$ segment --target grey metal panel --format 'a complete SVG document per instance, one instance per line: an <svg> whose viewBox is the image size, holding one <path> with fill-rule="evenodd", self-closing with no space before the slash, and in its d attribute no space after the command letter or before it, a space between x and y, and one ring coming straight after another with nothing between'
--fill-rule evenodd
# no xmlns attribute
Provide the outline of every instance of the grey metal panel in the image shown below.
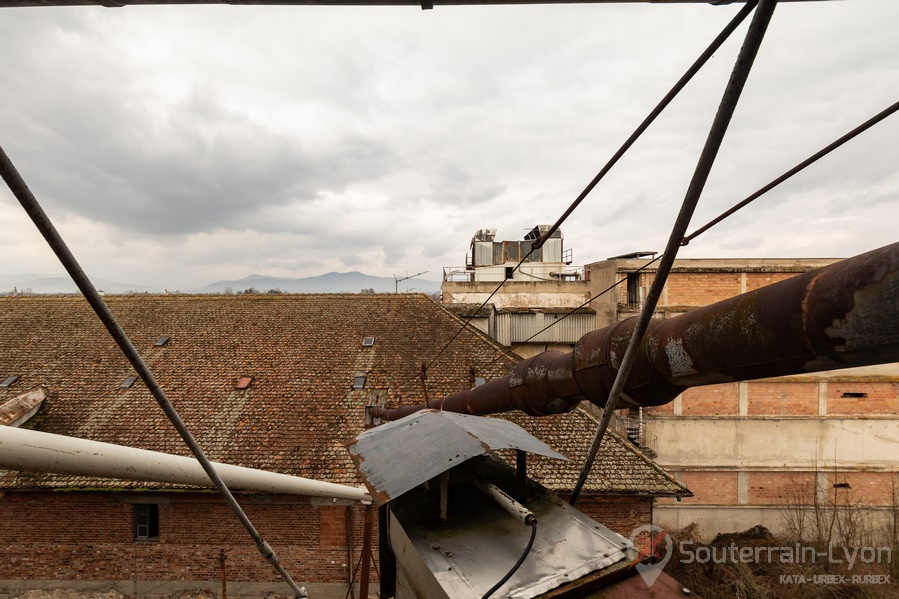
<svg viewBox="0 0 899 599"><path fill-rule="evenodd" d="M550 263L558 263L562 262L562 238L549 238L543 246L543 262Z"/></svg>
<svg viewBox="0 0 899 599"><path fill-rule="evenodd" d="M493 259L493 243L484 241L476 241L473 243L474 255L474 266L488 266L494 264Z"/></svg>
<svg viewBox="0 0 899 599"><path fill-rule="evenodd" d="M503 264L503 242L493 242L493 264Z"/></svg>
<svg viewBox="0 0 899 599"><path fill-rule="evenodd" d="M456 599L478 599L513 565L526 545L531 531L473 487L453 487L450 498L450 515L445 526L433 527L435 501L417 489L391 503L390 539L402 537L405 541L400 561L414 564L419 586L423 587L429 571L442 590L430 590L434 597L452 597ZM538 518L537 533L532 550L514 575L498 590L496 597L531 599L544 596L554 589L571 584L592 573L611 577L629 564L630 541L577 511L552 493L541 488L524 504Z"/></svg>
<svg viewBox="0 0 899 599"><path fill-rule="evenodd" d="M513 315L508 313L497 313L495 317L495 340L500 343L506 346L510 346L512 343L511 330L510 328Z"/></svg>
<svg viewBox="0 0 899 599"><path fill-rule="evenodd" d="M534 343L575 343L584 335L594 329L596 317L592 314L573 314L563 319L564 314L546 313L514 313L512 314L499 314L510 319L508 327L509 335L509 343L521 343L526 341ZM539 332L547 326L551 326L546 331Z"/></svg>
<svg viewBox="0 0 899 599"><path fill-rule="evenodd" d="M566 458L513 423L507 421L433 410L423 410L399 420L387 423L362 433L347 444L347 448L365 483L378 505L382 505L449 469L477 456L496 449L515 449L562 460Z"/></svg>

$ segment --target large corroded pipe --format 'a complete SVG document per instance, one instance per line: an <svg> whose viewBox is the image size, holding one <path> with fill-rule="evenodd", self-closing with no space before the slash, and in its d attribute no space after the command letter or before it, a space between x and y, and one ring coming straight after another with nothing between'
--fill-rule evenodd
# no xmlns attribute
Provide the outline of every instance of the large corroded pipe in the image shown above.
<svg viewBox="0 0 899 599"><path fill-rule="evenodd" d="M653 406L670 402L687 387L895 362L899 361L899 242L666 320L652 320L624 389L624 406ZM372 410L372 416L394 420L426 407L479 415L515 410L538 416L567 412L584 399L603 407L637 320L632 318L581 337L571 354L549 351L520 362L511 375L425 405Z"/></svg>

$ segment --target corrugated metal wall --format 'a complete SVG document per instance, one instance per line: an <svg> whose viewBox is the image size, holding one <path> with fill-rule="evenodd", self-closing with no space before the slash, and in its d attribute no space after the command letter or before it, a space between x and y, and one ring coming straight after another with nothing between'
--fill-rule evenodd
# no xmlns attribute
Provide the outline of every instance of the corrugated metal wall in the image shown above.
<svg viewBox="0 0 899 599"><path fill-rule="evenodd" d="M508 346L527 341L534 343L574 343L584 335L595 329L595 314L573 314L561 320L564 315L552 313L497 313L496 318L496 341ZM529 338L545 327L560 320L552 327L529 340Z"/></svg>

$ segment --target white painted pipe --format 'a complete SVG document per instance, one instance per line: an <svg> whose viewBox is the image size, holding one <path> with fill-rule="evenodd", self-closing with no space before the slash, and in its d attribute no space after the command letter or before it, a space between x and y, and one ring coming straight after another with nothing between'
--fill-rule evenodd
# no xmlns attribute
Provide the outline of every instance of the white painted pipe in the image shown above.
<svg viewBox="0 0 899 599"><path fill-rule="evenodd" d="M213 486L209 478L198 462L192 458L6 426L0 426L0 468L5 469L111 478L209 487ZM364 489L277 473L213 462L213 466L230 489L266 493L280 493L370 502L371 498Z"/></svg>

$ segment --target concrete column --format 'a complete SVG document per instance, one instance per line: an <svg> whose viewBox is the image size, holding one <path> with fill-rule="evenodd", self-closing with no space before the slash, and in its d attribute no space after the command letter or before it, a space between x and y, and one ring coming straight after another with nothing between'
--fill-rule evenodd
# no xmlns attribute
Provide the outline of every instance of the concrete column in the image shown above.
<svg viewBox="0 0 899 599"><path fill-rule="evenodd" d="M744 381L739 383L738 382L739 400L739 416L748 416L748 389L749 383Z"/></svg>
<svg viewBox="0 0 899 599"><path fill-rule="evenodd" d="M815 487L817 500L819 504L825 504L828 500L829 479L827 471L816 471L816 476Z"/></svg>
<svg viewBox="0 0 899 599"><path fill-rule="evenodd" d="M744 470L740 470L737 474L737 503L741 505L746 505L749 503L748 492L749 491L748 484L748 472Z"/></svg>
<svg viewBox="0 0 899 599"><path fill-rule="evenodd" d="M823 416L827 415L827 403L828 385L827 381L818 381L818 415Z"/></svg>
<svg viewBox="0 0 899 599"><path fill-rule="evenodd" d="M672 407L674 415L682 415L682 404L683 394L679 394L673 401Z"/></svg>
<svg viewBox="0 0 899 599"><path fill-rule="evenodd" d="M740 293L742 294L747 292L747 273L743 272L740 275Z"/></svg>

